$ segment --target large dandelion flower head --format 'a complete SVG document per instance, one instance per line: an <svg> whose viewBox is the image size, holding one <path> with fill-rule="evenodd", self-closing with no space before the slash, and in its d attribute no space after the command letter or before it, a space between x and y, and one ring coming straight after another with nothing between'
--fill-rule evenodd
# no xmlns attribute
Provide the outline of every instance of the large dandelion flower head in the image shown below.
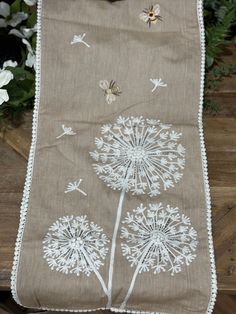
<svg viewBox="0 0 236 314"><path fill-rule="evenodd" d="M126 217L123 222L124 225L121 231L121 237L126 242L121 244L123 254L131 264L132 267L135 266L139 267L139 273L152 270L157 273L168 271L173 275L181 271L184 264L188 265L194 260L196 256L194 253L197 246L197 233L191 225L190 219L184 215L179 213L178 208L174 208L168 205L165 207L161 203L157 204L150 204L146 208L142 204L130 213L128 212Z"/></svg>
<svg viewBox="0 0 236 314"><path fill-rule="evenodd" d="M48 264L51 269L61 272L65 274L73 273L79 276L81 273L85 273L88 277L95 269L98 270L103 264L101 260L105 259L108 249L106 245L109 241L105 234L102 233L103 229L94 223L88 221L86 216L66 216L58 219L50 228L43 241L44 258L46 259Z"/></svg>
<svg viewBox="0 0 236 314"><path fill-rule="evenodd" d="M124 117L120 116L114 124L110 124L104 125L101 129L102 137L94 139L97 150L89 153L95 161L94 168L99 177L110 187L115 190L120 190L124 189L131 192L136 195L146 194L147 193L151 196L156 196L161 193L162 188L165 190L171 187L181 179L185 163L185 149L179 141L182 134L171 130L171 124L162 124L159 120L151 119L146 119L142 117Z"/></svg>

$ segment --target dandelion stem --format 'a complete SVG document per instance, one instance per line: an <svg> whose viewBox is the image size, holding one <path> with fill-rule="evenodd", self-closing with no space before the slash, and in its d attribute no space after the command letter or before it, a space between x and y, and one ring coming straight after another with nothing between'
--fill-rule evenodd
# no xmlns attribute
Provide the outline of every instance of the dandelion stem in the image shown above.
<svg viewBox="0 0 236 314"><path fill-rule="evenodd" d="M127 293L125 298L120 307L120 309L124 309L126 306L127 302L129 299L133 290L137 276L138 275L143 262L148 252L154 243L150 242L146 249L144 251L142 255L136 268L131 281L130 286Z"/></svg>
<svg viewBox="0 0 236 314"><path fill-rule="evenodd" d="M78 191L85 196L87 196L87 194L82 190L78 188L77 189Z"/></svg>
<svg viewBox="0 0 236 314"><path fill-rule="evenodd" d="M56 137L58 139L65 135L66 133L64 131L63 133Z"/></svg>
<svg viewBox="0 0 236 314"><path fill-rule="evenodd" d="M120 307L120 309L124 309L128 300L129 299L134 287L135 282L141 266L140 263L136 268L132 278L130 286L125 298Z"/></svg>
<svg viewBox="0 0 236 314"><path fill-rule="evenodd" d="M93 270L101 284L105 294L108 295L108 291L106 287L105 283L102 277L94 265L86 251L83 248L82 251L87 261Z"/></svg>
<svg viewBox="0 0 236 314"><path fill-rule="evenodd" d="M90 45L86 43L86 42L82 40L81 42L89 48L90 48Z"/></svg>
<svg viewBox="0 0 236 314"><path fill-rule="evenodd" d="M126 190L123 188L120 195L119 204L118 204L116 220L114 229L113 234L112 241L111 252L109 268L108 290L108 299L107 308L110 308L112 303L112 287L113 271L115 254L116 244L116 240L120 222L122 210L123 203Z"/></svg>

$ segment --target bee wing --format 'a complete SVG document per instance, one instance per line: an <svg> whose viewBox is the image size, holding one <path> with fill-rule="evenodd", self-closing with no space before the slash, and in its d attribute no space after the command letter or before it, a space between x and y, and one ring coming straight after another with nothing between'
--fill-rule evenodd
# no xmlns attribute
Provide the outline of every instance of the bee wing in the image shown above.
<svg viewBox="0 0 236 314"><path fill-rule="evenodd" d="M109 87L109 82L106 80L102 80L99 82L99 86L104 90L107 90Z"/></svg>
<svg viewBox="0 0 236 314"><path fill-rule="evenodd" d="M149 19L147 14L144 12L142 12L139 16L139 18L145 22L148 22Z"/></svg>
<svg viewBox="0 0 236 314"><path fill-rule="evenodd" d="M153 9L154 15L159 15L160 13L160 6L161 5L158 4L154 5Z"/></svg>
<svg viewBox="0 0 236 314"><path fill-rule="evenodd" d="M106 101L109 105L110 104L114 101L116 100L116 96L113 94L107 94L106 97Z"/></svg>

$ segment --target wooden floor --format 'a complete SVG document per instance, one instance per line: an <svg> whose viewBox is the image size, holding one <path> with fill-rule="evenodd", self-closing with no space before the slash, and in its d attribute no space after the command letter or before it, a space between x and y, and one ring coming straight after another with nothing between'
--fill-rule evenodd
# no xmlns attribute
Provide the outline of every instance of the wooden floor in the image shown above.
<svg viewBox="0 0 236 314"><path fill-rule="evenodd" d="M236 210L236 93L235 89L236 83L236 78L225 79L219 91L212 93L209 97L217 101L220 106L219 112L214 115L207 113L204 118L205 134L209 166L209 174L211 190L214 236L218 281L218 285L220 292L214 314L231 314L236 313ZM12 301L9 299L10 279L14 246L19 220L19 211L26 169L28 152L30 143L31 129L30 114L25 118L25 123L19 128L0 133L0 250L0 304L3 304L2 299L12 305ZM230 61L236 58L236 48L233 53L223 58ZM0 314L7 313L22 313L15 309L12 312L5 312L0 309Z"/></svg>
<svg viewBox="0 0 236 314"><path fill-rule="evenodd" d="M225 294L220 293L218 296L215 308L213 314L235 314L236 312L236 297L235 295L231 295ZM29 313L33 313L32 311L26 310L22 308L21 310L12 300L9 292L8 292L3 293L2 291L2 295L0 292L0 314L18 314ZM99 314L108 314L112 312L106 311L95 311L97 312L92 312L90 313ZM88 313L83 313L86 314Z"/></svg>

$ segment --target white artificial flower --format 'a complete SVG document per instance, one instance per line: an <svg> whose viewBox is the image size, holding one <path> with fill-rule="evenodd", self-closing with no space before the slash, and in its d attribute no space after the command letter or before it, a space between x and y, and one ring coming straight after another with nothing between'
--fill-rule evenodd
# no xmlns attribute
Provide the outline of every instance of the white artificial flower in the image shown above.
<svg viewBox="0 0 236 314"><path fill-rule="evenodd" d="M4 17L5 18L9 16L10 14L10 7L8 3L1 1L0 4L0 15Z"/></svg>
<svg viewBox="0 0 236 314"><path fill-rule="evenodd" d="M28 52L27 58L25 63L26 65L27 66L32 68L33 66L35 69L35 64L36 58L35 54L32 48L30 43L24 38L23 37L22 42L26 45Z"/></svg>
<svg viewBox="0 0 236 314"><path fill-rule="evenodd" d="M9 35L14 35L20 38L24 38L29 39L37 30L37 24L34 24L36 25L32 28L28 28L23 26L20 27L20 30L16 29L11 29L9 33Z"/></svg>
<svg viewBox="0 0 236 314"><path fill-rule="evenodd" d="M0 4L0 16L4 17L2 18L0 18L0 28L10 26L15 27L23 21L27 19L28 18L28 14L24 12L18 12L11 15L10 12L10 5L5 2L1 1Z"/></svg>
<svg viewBox="0 0 236 314"><path fill-rule="evenodd" d="M10 71L6 70L0 72L0 105L3 103L8 101L9 100L9 96L6 89L2 89L1 87L5 86L6 85L13 79L13 75Z"/></svg>
<svg viewBox="0 0 236 314"><path fill-rule="evenodd" d="M3 63L3 68L1 69L4 69L8 67L16 67L17 66L17 62L16 61L8 60Z"/></svg>
<svg viewBox="0 0 236 314"><path fill-rule="evenodd" d="M36 4L37 0L24 0L24 1L27 5L32 6Z"/></svg>
<svg viewBox="0 0 236 314"><path fill-rule="evenodd" d="M6 85L13 79L13 75L9 70L5 70L6 67L15 67L17 64L17 62L14 62L10 60L4 62L3 67L0 71L0 106L3 103L8 101L9 100L9 96L6 89L2 89L1 87L5 86Z"/></svg>

